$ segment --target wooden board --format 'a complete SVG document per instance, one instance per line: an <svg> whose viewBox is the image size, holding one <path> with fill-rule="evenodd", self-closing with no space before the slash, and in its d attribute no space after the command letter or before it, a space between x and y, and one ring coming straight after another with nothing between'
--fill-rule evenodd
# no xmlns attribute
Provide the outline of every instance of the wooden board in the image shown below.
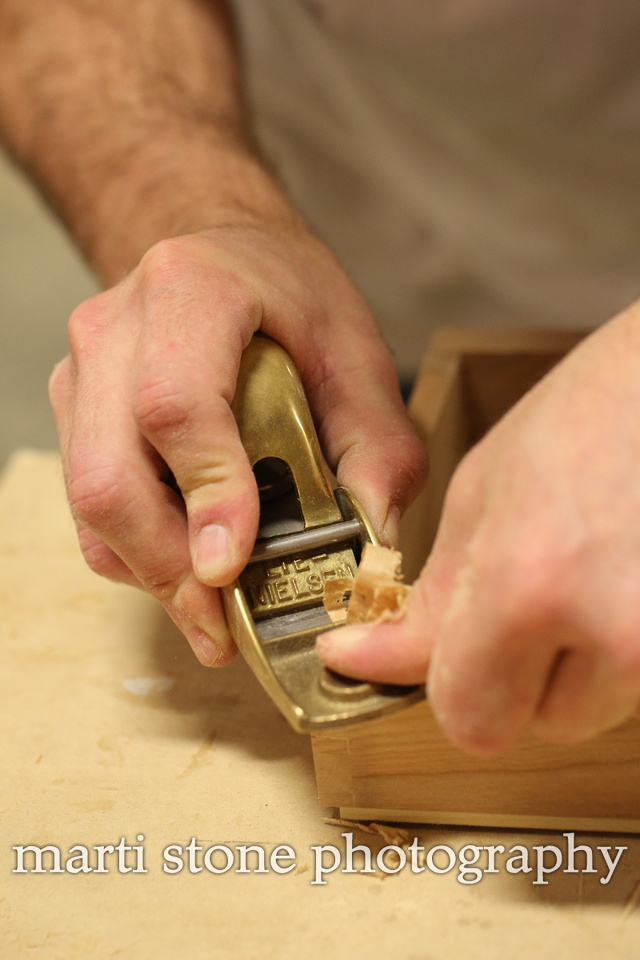
<svg viewBox="0 0 640 960"><path fill-rule="evenodd" d="M0 720L3 762L0 780L0 957L9 959L76 960L129 957L142 960L229 960L258 957L268 960L347 960L365 954L368 960L448 960L463 955L479 960L603 960L635 960L640 954L640 839L578 833L575 840L593 850L598 873L553 872L544 886L535 885L535 873L507 874L503 859L474 886L458 882L457 868L442 876L428 870L416 875L408 868L395 875L332 872L324 885L313 885L314 845L331 845L345 853L344 832L376 855L387 842L380 836L325 822L336 810L319 807L308 739L293 732L240 659L220 672L201 667L158 605L140 593L99 579L84 566L63 494L58 457L31 451L14 456L0 484ZM144 834L146 874L122 874L110 864L109 874L13 875L14 844L56 844L66 851L73 844L133 843ZM268 852L277 844L291 844L298 866L289 875L192 872L163 873L162 850L171 843L186 845L193 836L201 846L258 844ZM524 845L534 857L536 845L568 845L558 834L420 826L406 831L425 848L446 845L459 854L470 845ZM604 863L597 844L626 847L610 882L604 884ZM334 761L344 763L344 753L337 749Z"/></svg>
<svg viewBox="0 0 640 960"><path fill-rule="evenodd" d="M633 721L590 742L570 747L548 744L528 736L507 752L491 759L476 758L454 747L441 733L426 702L389 718L343 730L330 737L314 737L314 755L320 800L322 804L338 806L345 818L547 829L578 829L640 832L640 722Z"/></svg>
<svg viewBox="0 0 640 960"><path fill-rule="evenodd" d="M426 703L389 718L312 738L320 802L338 806L345 817L364 817L419 822L554 829L571 828L640 832L640 721L635 720L590 742L568 746L551 745L527 736L506 754L490 759L477 759L452 746L441 733ZM406 516L402 530L405 573L410 582L418 575L432 544L448 482L463 453L581 339L575 332L447 330L436 335L423 366L410 403L411 414L430 451L431 473L428 486Z"/></svg>

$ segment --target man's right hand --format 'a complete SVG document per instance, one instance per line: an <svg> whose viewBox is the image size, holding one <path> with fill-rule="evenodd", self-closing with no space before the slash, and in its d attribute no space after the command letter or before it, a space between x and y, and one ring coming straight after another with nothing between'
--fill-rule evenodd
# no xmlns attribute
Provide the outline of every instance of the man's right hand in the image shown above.
<svg viewBox="0 0 640 960"><path fill-rule="evenodd" d="M230 410L242 351L259 327L287 349L300 371L327 460L339 479L360 498L382 540L394 543L400 514L416 493L425 468L424 452L403 409L393 365L365 305L330 252L293 218L290 223L226 226L163 241L153 246L120 284L79 306L69 324L71 353L53 372L50 391L61 443L67 488L84 556L95 572L144 588L160 600L205 665L223 665L236 651L225 625L217 588L231 582L246 564L256 536L259 514L257 488Z"/></svg>
<svg viewBox="0 0 640 960"><path fill-rule="evenodd" d="M242 349L259 327L284 346L298 366L329 464L362 500L380 534L393 540L398 514L417 490L425 458L402 407L393 366L363 302L329 251L311 235L255 151L242 100L233 12L227 0L100 0L0 0L0 134L18 161L35 177L110 290L76 309L70 324L71 352L51 377L51 395L60 435L68 491L85 556L95 571L143 587L161 600L205 664L223 663L234 654L215 588L231 582L249 558L258 523L258 492L230 411Z"/></svg>

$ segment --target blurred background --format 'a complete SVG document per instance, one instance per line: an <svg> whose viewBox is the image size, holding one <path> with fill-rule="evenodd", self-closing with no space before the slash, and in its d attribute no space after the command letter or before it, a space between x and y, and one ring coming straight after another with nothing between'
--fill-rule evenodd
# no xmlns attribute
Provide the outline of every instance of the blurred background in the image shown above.
<svg viewBox="0 0 640 960"><path fill-rule="evenodd" d="M54 448L57 444L56 431L47 396L47 381L54 364L68 352L66 328L69 315L77 304L99 290L96 281L60 225L25 178L0 151L0 470L4 466L11 451L20 446Z"/></svg>

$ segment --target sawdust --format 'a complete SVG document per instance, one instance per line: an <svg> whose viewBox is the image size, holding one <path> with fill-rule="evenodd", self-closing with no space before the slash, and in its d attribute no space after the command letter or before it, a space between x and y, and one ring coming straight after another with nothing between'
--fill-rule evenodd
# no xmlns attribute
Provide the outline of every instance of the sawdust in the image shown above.
<svg viewBox="0 0 640 960"><path fill-rule="evenodd" d="M342 826L359 830L366 833L380 836L387 844L402 847L409 844L409 834L407 830L391 825L387 825L375 822L371 822L367 824L359 822L336 818L325 818L324 822L329 825Z"/></svg>
<svg viewBox="0 0 640 960"><path fill-rule="evenodd" d="M368 622L375 623L400 619L404 616L411 587L403 583L401 569L402 555L397 551L366 542L363 551L361 561L354 578L347 577L337 578L327 581L324 594L325 609L333 622L350 624Z"/></svg>
<svg viewBox="0 0 640 960"><path fill-rule="evenodd" d="M408 831L395 825L375 822L365 823L338 818L324 818L323 822L329 825L344 827L382 838L385 844L403 849L408 858L410 854L410 846L416 838L410 836ZM416 862L418 867L426 867L426 854L425 850L419 850ZM376 870L375 876L382 879L390 875L383 871ZM400 859L398 855L398 864Z"/></svg>

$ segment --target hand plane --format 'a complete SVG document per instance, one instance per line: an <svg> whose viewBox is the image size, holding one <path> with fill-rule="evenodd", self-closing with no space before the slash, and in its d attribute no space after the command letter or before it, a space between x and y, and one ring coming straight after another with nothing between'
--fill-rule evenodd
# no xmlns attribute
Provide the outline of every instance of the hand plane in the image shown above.
<svg viewBox="0 0 640 960"><path fill-rule="evenodd" d="M304 732L366 720L406 706L424 697L424 687L391 687L345 678L326 669L315 653L315 636L334 627L322 603L326 580L354 575L365 542L377 543L376 535L356 498L343 488L333 489L299 375L287 352L266 335L256 334L243 353L232 407L241 438L258 483L261 507L259 533L249 564L235 582L221 591L229 630L258 680L296 730Z"/></svg>

